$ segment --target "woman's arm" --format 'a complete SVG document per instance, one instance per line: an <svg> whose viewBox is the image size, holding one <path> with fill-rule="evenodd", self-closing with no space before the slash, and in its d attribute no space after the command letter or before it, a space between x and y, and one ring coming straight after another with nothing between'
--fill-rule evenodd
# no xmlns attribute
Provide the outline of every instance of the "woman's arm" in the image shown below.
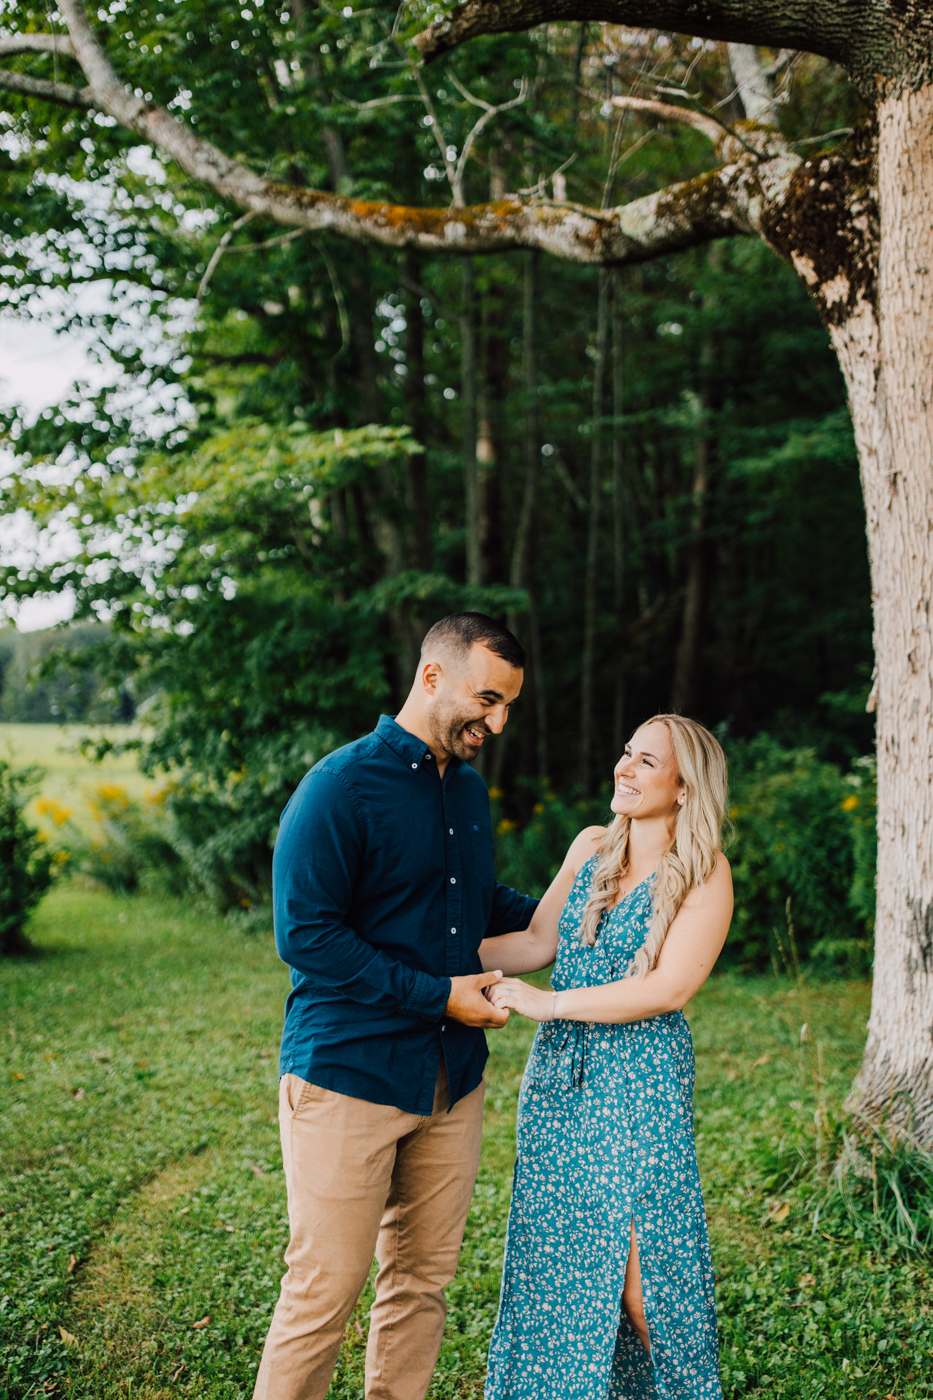
<svg viewBox="0 0 933 1400"><path fill-rule="evenodd" d="M483 971L499 970L512 976L533 972L549 966L556 954L561 913L579 869L595 852L605 832L605 828L595 826L584 829L573 841L557 874L539 904L527 929L483 940L479 950Z"/></svg>
<svg viewBox="0 0 933 1400"><path fill-rule="evenodd" d="M671 924L656 967L642 979L632 977L595 987L559 991L554 1009L554 1018L595 1023L627 1023L682 1009L706 981L723 946L731 920L733 905L731 873L727 859L720 853L714 872L702 887L690 892ZM513 977L506 977L488 993L493 1003L537 1021L551 1020L553 993L535 988Z"/></svg>

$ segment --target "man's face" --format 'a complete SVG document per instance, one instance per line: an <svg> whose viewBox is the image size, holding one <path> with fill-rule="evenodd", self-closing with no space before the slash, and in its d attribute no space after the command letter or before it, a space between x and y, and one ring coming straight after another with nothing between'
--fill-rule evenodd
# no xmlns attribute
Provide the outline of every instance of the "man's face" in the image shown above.
<svg viewBox="0 0 933 1400"><path fill-rule="evenodd" d="M488 734L499 734L507 721L509 709L519 695L523 679L523 671L514 667L477 642L465 658L434 667L433 695L428 708L428 719L434 745L447 754L468 762L476 758Z"/></svg>

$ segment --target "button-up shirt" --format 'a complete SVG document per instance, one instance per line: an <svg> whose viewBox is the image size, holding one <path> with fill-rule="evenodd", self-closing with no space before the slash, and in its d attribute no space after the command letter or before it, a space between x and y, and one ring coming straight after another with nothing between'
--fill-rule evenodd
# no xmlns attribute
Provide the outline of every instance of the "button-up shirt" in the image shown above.
<svg viewBox="0 0 933 1400"><path fill-rule="evenodd" d="M482 939L527 927L538 903L496 882L488 792L480 775L454 757L441 778L429 746L384 715L374 732L325 757L305 776L283 813L273 864L275 938L280 957L291 969L292 990L287 1002L280 1068L324 1088L420 1115L431 1113L441 1054L447 1063L451 1107L479 1084L488 1053L483 1032L444 1016L453 977L482 971L477 950Z"/></svg>

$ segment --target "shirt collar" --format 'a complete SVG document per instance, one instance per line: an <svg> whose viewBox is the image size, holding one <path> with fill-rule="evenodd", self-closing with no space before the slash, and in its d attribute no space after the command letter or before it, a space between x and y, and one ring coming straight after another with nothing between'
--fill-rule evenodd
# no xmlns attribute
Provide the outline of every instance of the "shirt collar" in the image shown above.
<svg viewBox="0 0 933 1400"><path fill-rule="evenodd" d="M375 732L406 764L410 769L419 768L427 759L427 767L436 770L436 762L428 744L398 724L393 716L383 714L379 719ZM448 764L446 773L461 765L461 760L452 756Z"/></svg>

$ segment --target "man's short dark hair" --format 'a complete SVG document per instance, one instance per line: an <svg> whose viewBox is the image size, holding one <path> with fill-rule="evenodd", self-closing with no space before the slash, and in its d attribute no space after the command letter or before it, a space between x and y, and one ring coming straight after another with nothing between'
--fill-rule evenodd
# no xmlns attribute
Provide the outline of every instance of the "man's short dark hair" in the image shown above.
<svg viewBox="0 0 933 1400"><path fill-rule="evenodd" d="M487 615L477 612L462 612L449 615L436 623L429 629L422 643L422 655L436 646L442 646L465 658L474 644L481 644L516 669L524 669L526 662L526 654L520 643L508 629Z"/></svg>

